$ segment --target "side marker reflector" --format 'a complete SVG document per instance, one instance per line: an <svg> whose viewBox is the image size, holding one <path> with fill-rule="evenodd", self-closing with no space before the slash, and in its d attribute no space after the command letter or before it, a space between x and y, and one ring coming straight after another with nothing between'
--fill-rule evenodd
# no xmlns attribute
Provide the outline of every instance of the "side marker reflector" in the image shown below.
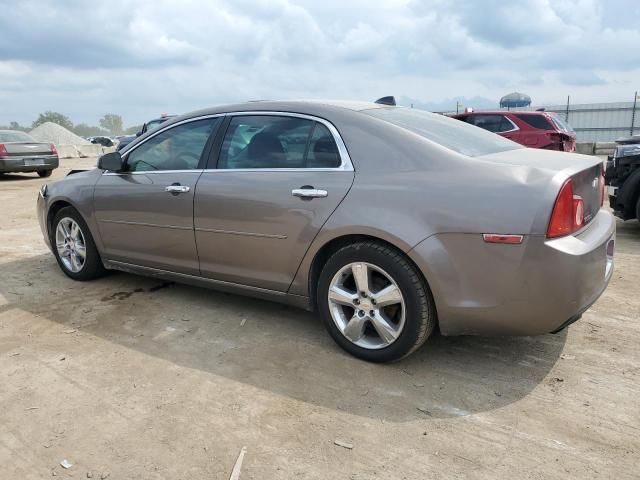
<svg viewBox="0 0 640 480"><path fill-rule="evenodd" d="M521 244L523 240L524 236L523 235L503 234L483 234L483 238L485 242L490 243L513 244Z"/></svg>

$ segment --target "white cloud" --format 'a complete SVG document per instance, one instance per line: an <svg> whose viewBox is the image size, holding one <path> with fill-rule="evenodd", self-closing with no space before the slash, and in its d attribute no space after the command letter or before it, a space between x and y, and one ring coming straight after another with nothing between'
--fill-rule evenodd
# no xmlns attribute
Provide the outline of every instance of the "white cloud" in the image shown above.
<svg viewBox="0 0 640 480"><path fill-rule="evenodd" d="M95 123L104 112L122 113L127 124L138 123L161 112L179 113L216 104L260 98L340 98L373 99L390 93L422 105L441 106L459 100L487 104L514 90L529 92L536 103L565 101L567 95L580 102L624 100L638 88L640 6L632 0L496 0L451 2L447 0L322 1L302 0L190 0L179 2L165 0L48 2L43 0L0 0L0 104L0 124L15 120L29 124L42 110L53 109L67 114L76 122ZM621 15L611 15L614 7Z"/></svg>

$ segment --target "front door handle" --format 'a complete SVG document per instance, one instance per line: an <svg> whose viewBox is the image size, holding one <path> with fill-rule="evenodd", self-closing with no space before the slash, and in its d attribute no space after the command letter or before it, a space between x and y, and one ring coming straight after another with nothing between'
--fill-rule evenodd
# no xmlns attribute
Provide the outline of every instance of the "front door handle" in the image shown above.
<svg viewBox="0 0 640 480"><path fill-rule="evenodd" d="M190 187L177 184L173 184L166 187L165 186L165 191L174 194L185 193L190 191Z"/></svg>
<svg viewBox="0 0 640 480"><path fill-rule="evenodd" d="M323 198L328 196L328 192L325 190L310 188L302 188L298 189L292 189L292 195L298 197L305 199L319 198Z"/></svg>

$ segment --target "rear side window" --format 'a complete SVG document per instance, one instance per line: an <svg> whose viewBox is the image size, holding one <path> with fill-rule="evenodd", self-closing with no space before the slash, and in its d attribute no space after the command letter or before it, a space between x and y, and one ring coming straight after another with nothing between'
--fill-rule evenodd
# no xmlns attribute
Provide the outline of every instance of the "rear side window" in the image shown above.
<svg viewBox="0 0 640 480"><path fill-rule="evenodd" d="M503 137L452 118L420 110L401 107L365 109L362 113L375 117L412 132L449 149L468 156L478 156L518 149L524 147Z"/></svg>
<svg viewBox="0 0 640 480"><path fill-rule="evenodd" d="M538 129L549 130L554 130L555 128L548 120L545 115L527 114L515 114L516 117L531 126Z"/></svg>
<svg viewBox="0 0 640 480"><path fill-rule="evenodd" d="M230 122L223 143L218 164L218 169L262 169L285 168L337 168L340 164L340 157L333 137L325 126L312 120L295 117L262 115L253 116L235 116Z"/></svg>
<svg viewBox="0 0 640 480"><path fill-rule="evenodd" d="M514 126L504 115L472 115L467 118L467 123L474 125L494 133L506 132L507 131L514 130Z"/></svg>

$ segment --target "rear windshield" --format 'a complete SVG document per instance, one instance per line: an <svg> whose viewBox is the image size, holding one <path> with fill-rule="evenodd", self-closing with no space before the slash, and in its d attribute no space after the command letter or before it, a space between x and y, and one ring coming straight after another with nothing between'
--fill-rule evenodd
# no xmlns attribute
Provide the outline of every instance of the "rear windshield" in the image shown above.
<svg viewBox="0 0 640 480"><path fill-rule="evenodd" d="M468 156L481 156L511 150L523 148L518 144L498 135L464 122L441 115L415 109L399 107L364 109L362 113L381 119L412 132L449 149Z"/></svg>
<svg viewBox="0 0 640 480"><path fill-rule="evenodd" d="M550 117L554 123L559 130L564 131L570 132L574 132L573 128L567 123L559 117L554 115Z"/></svg>
<svg viewBox="0 0 640 480"><path fill-rule="evenodd" d="M0 133L0 142L36 142L33 138L27 134L23 132L17 131L5 131Z"/></svg>

